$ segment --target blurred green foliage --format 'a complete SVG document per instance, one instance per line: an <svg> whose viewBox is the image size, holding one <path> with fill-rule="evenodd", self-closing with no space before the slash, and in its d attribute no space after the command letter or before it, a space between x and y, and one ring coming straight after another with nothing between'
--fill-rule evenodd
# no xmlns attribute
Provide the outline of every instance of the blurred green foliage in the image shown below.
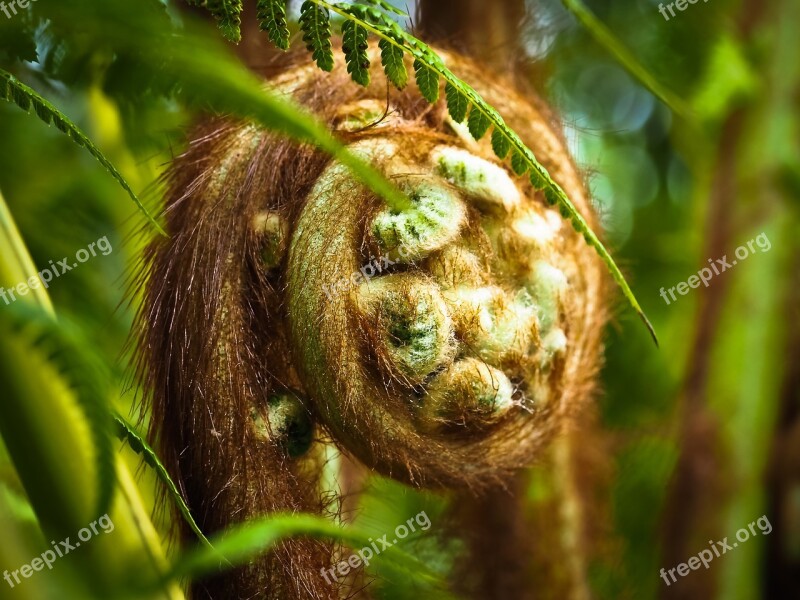
<svg viewBox="0 0 800 600"><path fill-rule="evenodd" d="M608 330L600 405L601 422L613 439L612 529L622 542L621 564L590 565L591 584L600 598L654 598L665 594L659 572L705 547L707 538L720 539L766 513L776 527L772 536L756 538L713 566L716 598L797 597L800 587L783 596L785 578L767 568L765 557L779 553L785 569L800 569L800 480L773 465L781 433L791 428L800 410L800 392L789 376L798 359L798 284L800 233L797 216L800 193L800 45L798 5L788 0L699 3L665 22L655 1L591 1L586 5L657 81L681 98L694 112L690 121L674 114L641 85L558 0L530 0L521 39L534 66L530 73L559 113L577 163L584 169L610 246L660 335L661 347L657 352L635 318L620 309ZM0 188L36 265L42 268L106 235L114 250L53 281L48 291L57 312L76 322L89 342L113 369L118 388L113 404L123 414L130 414L137 392L126 378L125 344L133 315L124 291L149 233L139 234L144 221L122 189L81 147L11 104L0 104ZM40 17L57 3L42 0L9 20L0 13L0 64L51 101L83 128L154 212L159 204L158 174L185 143L184 132L198 111L155 57L170 58L167 46L141 50L96 36L90 21L97 8L87 0L60 2L88 20L85 30L66 19ZM0 551L0 570L29 561L46 542L9 458L0 444L0 527L9 534ZM424 509L435 524L444 501L378 478L365 497L357 524L366 533L383 534ZM667 306L658 292L675 284L764 231L773 246ZM711 472L706 486L692 488L693 504L686 504L689 533L680 538L665 525L683 508L672 486L699 452L694 424L710 422ZM403 549L439 573L449 571L459 540L421 540L408 539ZM162 32L191 22L174 2L143 0L135 4L143 23ZM417 594L414 580L387 570L380 597L409 598ZM123 452L150 510L156 484L150 470L138 469L139 457L127 449ZM26 581L24 594L1 587L0 597L51 597L49 574ZM122 0L103 0L105 18L127 3ZM169 517L157 512L160 533L167 533ZM73 597L82 597L81 581L58 582L78 588ZM219 37L212 27L205 28L210 43Z"/></svg>

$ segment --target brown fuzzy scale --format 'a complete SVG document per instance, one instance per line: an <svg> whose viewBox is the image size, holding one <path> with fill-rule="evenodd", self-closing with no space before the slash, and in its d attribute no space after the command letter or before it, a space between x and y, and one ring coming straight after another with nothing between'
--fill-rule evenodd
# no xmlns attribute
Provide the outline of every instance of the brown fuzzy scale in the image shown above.
<svg viewBox="0 0 800 600"><path fill-rule="evenodd" d="M316 424L318 441L330 431L338 445L373 469L416 485L485 491L506 484L519 469L533 463L566 421L586 408L596 373L601 329L605 319L605 287L602 263L566 222L559 232L554 258L570 283L557 319L569 343L543 376L550 398L541 406L516 407L492 426L453 436L416 426L409 398L420 396L419 386L385 376L391 360L376 354L375 333L355 310L352 289L327 299L320 287L351 274L383 251L369 227L383 203L344 176L339 180L343 192L313 224L323 241L315 246L297 232L299 221L310 222L306 208L315 185L330 163L328 156L247 125L216 118L197 127L188 150L173 162L167 176L166 222L169 239L157 238L148 249L138 283L145 289L137 321L138 369L152 413L150 434L204 532L210 533L257 515L279 511L333 514L339 506L321 493L322 442L316 442L305 456L291 460L279 440L260 437L249 416L255 409L264 414L270 394L296 389ZM405 92L389 91L391 111L383 121L359 130L349 123L338 132L348 145L380 137L393 141L399 151L377 164L391 176L427 177L430 152L439 145L462 147L494 163L488 140L469 144L455 135L442 103L431 108L410 86ZM321 541L290 540L245 569L195 585L197 598L340 598L345 591L321 579L320 568L331 564L335 546ZM583 187L546 110L470 61L445 52L447 66L471 83L505 118L564 189L591 225L596 226ZM319 73L313 66L299 65L271 82L330 124L342 123L342 107L351 104L361 111L372 102L386 103L387 83L377 75L367 90L350 83L339 56L334 74ZM483 216L471 205L458 242L415 263L395 268L446 285L493 280L508 289L510 281L503 272L491 273L493 247L480 223ZM276 267L264 267L264 235L251 225L267 211L286 220L292 247ZM515 380L523 396L529 392L520 374L532 371L536 355L516 358ZM515 179L527 206L545 207L544 198L523 180ZM455 247L470 254L471 260L459 260Z"/></svg>

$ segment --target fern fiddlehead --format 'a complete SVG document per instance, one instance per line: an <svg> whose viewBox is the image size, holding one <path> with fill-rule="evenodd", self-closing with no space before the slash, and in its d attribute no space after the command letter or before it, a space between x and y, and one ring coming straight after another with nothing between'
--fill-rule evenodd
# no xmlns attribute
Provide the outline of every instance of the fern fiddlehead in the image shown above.
<svg viewBox="0 0 800 600"><path fill-rule="evenodd" d="M320 490L322 446L329 437L372 469L415 485L442 488L491 489L536 458L570 415L583 409L592 383L603 320L602 263L529 182L517 180L496 158L490 141L474 142L443 106L428 109L415 89L392 92L386 111L386 79L375 76L367 87L352 86L343 56L330 76L311 65L296 67L271 83L278 89L292 94L337 129L350 151L380 169L408 197L407 205L391 206L364 188L345 167L305 147L299 147L248 124L211 120L196 132L197 141L170 169L167 220L171 238L155 242L148 254L148 284L140 320L141 376L152 396L154 423L165 460L205 533L249 516L282 511L335 512ZM207 591L235 589L244 596L268 588L271 598L339 597L318 575L335 550L326 543L295 540L230 580L206 583ZM547 120L524 99L457 55L443 54L448 64L470 75L490 101L500 107L538 152L589 220L592 216L578 176ZM366 50L370 62L382 60L383 48L373 43ZM290 404L276 408L275 397L290 398Z"/></svg>

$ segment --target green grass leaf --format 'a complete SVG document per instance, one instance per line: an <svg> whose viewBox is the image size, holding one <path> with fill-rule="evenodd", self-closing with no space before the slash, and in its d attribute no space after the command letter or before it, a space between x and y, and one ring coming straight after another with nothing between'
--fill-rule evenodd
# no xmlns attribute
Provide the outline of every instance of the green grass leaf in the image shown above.
<svg viewBox="0 0 800 600"><path fill-rule="evenodd" d="M342 47L347 66L347 70L355 82L365 87L369 85L370 79L370 71L369 73L370 62L367 52L368 47L367 38L368 34L367 30L355 22L347 19L342 25Z"/></svg>
<svg viewBox="0 0 800 600"><path fill-rule="evenodd" d="M403 59L404 53L402 49L384 39L379 40L379 47L381 51L382 64L386 75L389 80L397 89L402 90L405 88L408 82L408 73Z"/></svg>
<svg viewBox="0 0 800 600"><path fill-rule="evenodd" d="M321 70L329 72L333 70L334 62L331 41L330 17L327 8L321 8L311 0L307 0L301 5L300 23L301 29L304 33L303 38L307 48Z"/></svg>
<svg viewBox="0 0 800 600"><path fill-rule="evenodd" d="M166 235L162 228L149 213L122 175L92 142L70 119L44 98L32 89L21 82L8 72L0 69L0 97L5 100L12 101L28 113L33 105L35 114L48 125L53 124L62 132L66 134L78 145L85 148L117 181L133 200L138 208L160 233Z"/></svg>
<svg viewBox="0 0 800 600"><path fill-rule="evenodd" d="M258 0L257 5L257 18L259 22L260 30L268 32L269 38L278 49L288 50L289 44L290 33L286 16L286 0Z"/></svg>

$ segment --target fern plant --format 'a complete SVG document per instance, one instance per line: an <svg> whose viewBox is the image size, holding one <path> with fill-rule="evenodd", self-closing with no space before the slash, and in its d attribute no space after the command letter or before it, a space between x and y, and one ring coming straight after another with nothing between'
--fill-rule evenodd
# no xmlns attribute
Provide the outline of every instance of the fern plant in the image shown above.
<svg viewBox="0 0 800 600"><path fill-rule="evenodd" d="M565 193L522 140L504 121L501 115L480 96L473 88L450 71L436 52L426 44L402 28L390 15L408 16L384 0L365 0L351 4L318 0L305 0L301 6L299 23L306 46L319 68L331 72L334 64L331 40L331 15L335 14L343 20L341 27L344 54L348 72L357 84L365 86L370 83L367 41L370 35L378 38L384 72L395 87L402 90L408 83L408 74L403 59L406 53L412 57L416 82L422 96L432 104L440 99L440 81L445 81L445 96L449 114L458 123L466 122L471 135L477 142L492 128L492 147L499 160L509 159L513 172L519 176L527 175L534 188L542 191L549 204L558 206L562 215L598 254L632 307L643 321L657 345L655 332L624 276L609 252ZM261 25L277 48L288 50L290 33L286 19L286 0L260 0L258 16ZM223 29L227 39L239 39L239 35L232 36Z"/></svg>
<svg viewBox="0 0 800 600"><path fill-rule="evenodd" d="M53 124L60 131L66 134L78 145L85 148L117 181L128 194L139 209L159 232L166 235L160 226L148 211L125 179L114 165L107 159L86 134L81 131L67 116L34 90L20 81L7 71L0 69L0 99L12 102L28 113L32 107L35 114L47 125Z"/></svg>

